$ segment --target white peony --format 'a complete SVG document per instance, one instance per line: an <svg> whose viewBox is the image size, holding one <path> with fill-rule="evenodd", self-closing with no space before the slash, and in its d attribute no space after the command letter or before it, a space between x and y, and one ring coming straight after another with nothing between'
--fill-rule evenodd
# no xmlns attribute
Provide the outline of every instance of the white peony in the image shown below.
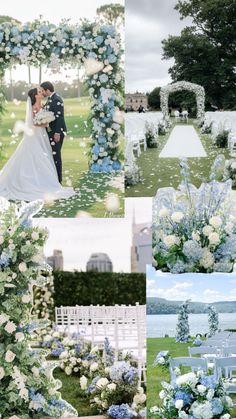
<svg viewBox="0 0 236 419"><path fill-rule="evenodd" d="M219 244L220 242L220 237L218 233L214 232L212 233L208 236L208 237L210 244L215 245Z"/></svg>
<svg viewBox="0 0 236 419"><path fill-rule="evenodd" d="M80 377L80 386L82 390L86 390L88 385L88 381L86 377L84 375Z"/></svg>
<svg viewBox="0 0 236 419"><path fill-rule="evenodd" d="M189 386L194 387L196 384L198 380L195 374L191 372L190 373L184 374L178 377L177 376L176 382L177 386L186 385L191 385Z"/></svg>
<svg viewBox="0 0 236 419"><path fill-rule="evenodd" d="M100 378L96 383L96 387L101 389L102 388L106 387L109 383L109 382L107 378Z"/></svg>
<svg viewBox="0 0 236 419"><path fill-rule="evenodd" d="M97 362L93 362L90 366L90 371L93 372L97 370L98 368L99 367Z"/></svg>
<svg viewBox="0 0 236 419"><path fill-rule="evenodd" d="M213 231L213 228L210 226L208 225L204 227L202 231L205 236L209 236Z"/></svg>
<svg viewBox="0 0 236 419"><path fill-rule="evenodd" d="M210 218L209 223L211 225L215 228L219 228L222 224L222 219L218 216L214 216Z"/></svg>
<svg viewBox="0 0 236 419"><path fill-rule="evenodd" d="M7 350L6 354L5 355L5 361L9 363L13 362L13 361L15 358L16 354L10 350Z"/></svg>
<svg viewBox="0 0 236 419"><path fill-rule="evenodd" d="M172 213L171 218L172 221L178 223L184 218L184 214L181 212L177 212L179 211Z"/></svg>

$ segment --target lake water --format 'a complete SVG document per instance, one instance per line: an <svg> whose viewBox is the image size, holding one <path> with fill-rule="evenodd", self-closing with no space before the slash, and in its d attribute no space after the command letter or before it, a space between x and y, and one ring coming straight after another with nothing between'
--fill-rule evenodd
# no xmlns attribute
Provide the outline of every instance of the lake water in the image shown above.
<svg viewBox="0 0 236 419"><path fill-rule="evenodd" d="M171 315L147 315L147 337L163 337L166 333L171 337L175 336L175 333L178 315L169 314ZM209 332L208 321L208 314L190 314L189 317L190 334L193 336L199 333L203 334ZM236 313L219 313L219 329L236 328Z"/></svg>

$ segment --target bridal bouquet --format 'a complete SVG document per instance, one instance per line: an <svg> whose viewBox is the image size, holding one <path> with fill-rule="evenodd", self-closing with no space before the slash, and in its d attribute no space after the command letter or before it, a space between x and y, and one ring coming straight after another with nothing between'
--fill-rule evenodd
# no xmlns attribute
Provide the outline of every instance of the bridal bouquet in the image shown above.
<svg viewBox="0 0 236 419"><path fill-rule="evenodd" d="M174 385L162 382L163 389L160 393L160 397L162 400L162 408L155 406L150 409L152 415L159 419L172 419L177 418L186 419L190 418L207 419L216 418L227 419L231 419L230 408L234 405L230 397L226 395L222 380L216 382L214 376L205 376L201 370L196 373L191 372L177 377L176 382Z"/></svg>
<svg viewBox="0 0 236 419"><path fill-rule="evenodd" d="M55 116L53 112L45 110L46 109L41 109L39 112L34 115L33 121L34 125L41 125L48 124L53 121L55 120Z"/></svg>
<svg viewBox="0 0 236 419"><path fill-rule="evenodd" d="M188 167L185 161L181 161L181 172L183 176L183 180L178 191L171 188L164 188L159 190L154 200L153 219L153 249L154 265L156 269L177 274L187 272L200 272L204 273L219 272L232 272L234 263L236 259L236 218L231 212L230 206L231 180L223 183L215 181L212 175L209 183L203 183L199 189L198 189L188 181ZM215 167L217 173L217 165Z"/></svg>

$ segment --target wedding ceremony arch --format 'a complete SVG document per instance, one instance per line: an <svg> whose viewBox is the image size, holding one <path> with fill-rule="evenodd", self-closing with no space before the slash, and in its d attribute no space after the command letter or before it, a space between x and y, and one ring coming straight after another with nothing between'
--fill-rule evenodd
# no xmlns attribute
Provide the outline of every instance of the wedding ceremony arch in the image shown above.
<svg viewBox="0 0 236 419"><path fill-rule="evenodd" d="M163 118L166 120L170 119L169 118L169 111L168 107L169 95L172 93L184 90L186 90L194 93L196 97L197 109L197 118L199 122L204 120L205 110L205 91L203 87L197 84L196 84L189 82L184 81L180 81L175 83L169 84L161 88L160 93L161 109L163 114Z"/></svg>
<svg viewBox="0 0 236 419"><path fill-rule="evenodd" d="M37 20L30 23L20 24L13 21L2 23L0 27L0 79L4 76L6 70L17 64L24 64L38 67L44 63L56 73L66 64L75 67L82 64L85 68L90 95L92 100L91 111L91 121L92 125L91 144L89 155L89 167L92 172L107 172L118 171L122 168L119 159L119 139L123 122L123 115L122 111L123 105L122 91L123 87L123 77L120 64L121 48L119 35L113 26L104 25L97 21L93 22L84 21L79 25L72 25L66 20L57 26L41 20ZM0 109L3 109L4 94L1 90L0 99Z"/></svg>

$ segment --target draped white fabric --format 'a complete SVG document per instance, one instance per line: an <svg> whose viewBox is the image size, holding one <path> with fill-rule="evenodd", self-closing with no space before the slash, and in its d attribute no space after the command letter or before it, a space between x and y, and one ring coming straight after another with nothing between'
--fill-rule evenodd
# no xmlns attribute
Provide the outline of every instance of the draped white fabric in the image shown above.
<svg viewBox="0 0 236 419"><path fill-rule="evenodd" d="M26 109L26 115L24 133L23 138L17 148L0 173L0 196L10 200L34 201L38 199L49 200L65 199L71 197L75 193L73 188L66 188L61 186L58 179L51 148L47 132L45 128L33 126L33 113L30 99L28 99Z"/></svg>

